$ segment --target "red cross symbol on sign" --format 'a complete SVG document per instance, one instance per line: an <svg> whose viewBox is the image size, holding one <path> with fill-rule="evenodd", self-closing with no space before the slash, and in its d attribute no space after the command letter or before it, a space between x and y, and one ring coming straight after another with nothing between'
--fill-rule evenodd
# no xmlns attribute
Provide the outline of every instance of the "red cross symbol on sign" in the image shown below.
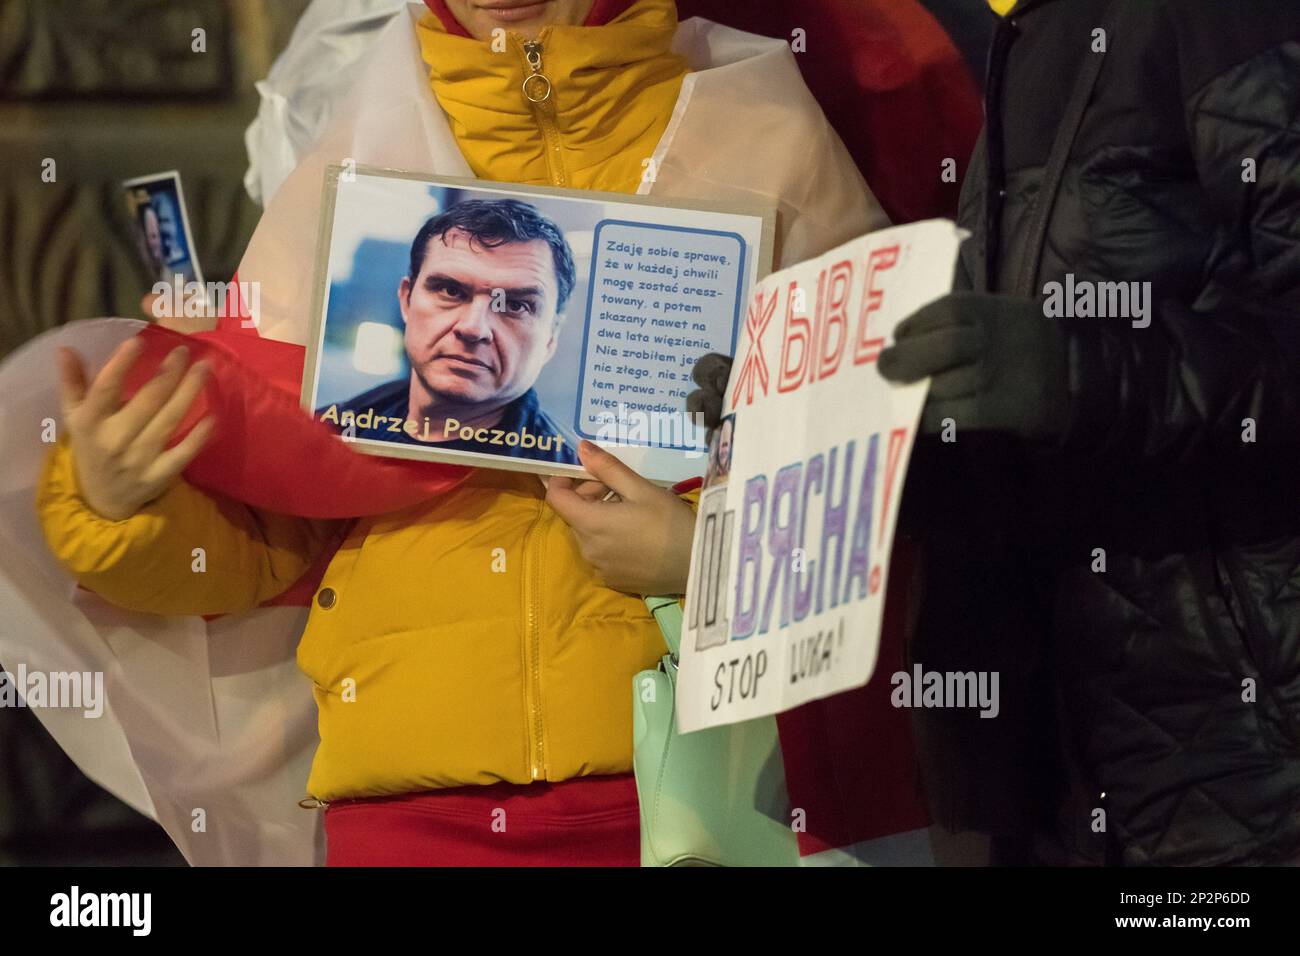
<svg viewBox="0 0 1300 956"><path fill-rule="evenodd" d="M737 404L741 391L745 392L745 404L752 404L755 382L761 385L762 395L766 395L768 390L769 374L762 347L762 337L774 314L778 296L774 289L770 298L765 304L761 291L755 295L747 310L746 325L748 347L731 401L733 411Z"/></svg>

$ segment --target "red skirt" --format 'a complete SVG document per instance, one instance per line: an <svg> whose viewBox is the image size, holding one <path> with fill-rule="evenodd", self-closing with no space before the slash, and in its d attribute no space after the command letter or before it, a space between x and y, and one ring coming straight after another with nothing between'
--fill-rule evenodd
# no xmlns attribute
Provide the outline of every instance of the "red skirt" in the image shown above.
<svg viewBox="0 0 1300 956"><path fill-rule="evenodd" d="M421 792L402 796L335 801L326 808L324 821L327 843L326 866L639 866L639 811L632 773L614 776L584 777L558 783L500 784Z"/></svg>

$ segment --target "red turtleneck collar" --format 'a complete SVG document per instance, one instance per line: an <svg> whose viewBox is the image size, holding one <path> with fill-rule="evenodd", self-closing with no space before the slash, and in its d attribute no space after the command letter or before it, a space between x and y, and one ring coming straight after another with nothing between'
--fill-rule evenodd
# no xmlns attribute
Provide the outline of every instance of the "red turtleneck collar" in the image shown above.
<svg viewBox="0 0 1300 956"><path fill-rule="evenodd" d="M637 0L596 0L583 26L598 26L606 24L629 8ZM444 0L424 0L425 4L441 22L445 30L450 34L467 38L471 36L454 16Z"/></svg>

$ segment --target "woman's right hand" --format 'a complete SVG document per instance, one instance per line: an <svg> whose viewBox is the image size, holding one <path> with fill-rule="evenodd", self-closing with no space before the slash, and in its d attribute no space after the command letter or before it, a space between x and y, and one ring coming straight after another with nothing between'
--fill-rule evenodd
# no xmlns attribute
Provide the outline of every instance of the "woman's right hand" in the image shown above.
<svg viewBox="0 0 1300 956"><path fill-rule="evenodd" d="M59 371L64 425L70 440L76 479L81 497L94 512L108 520L125 520L166 490L210 440L216 422L211 415L204 418L174 447L166 446L201 390L209 368L203 360L188 365L189 349L183 345L173 349L163 360L154 376L123 404L120 389L143 347L137 337L120 345L88 387L81 357L70 348L59 349Z"/></svg>

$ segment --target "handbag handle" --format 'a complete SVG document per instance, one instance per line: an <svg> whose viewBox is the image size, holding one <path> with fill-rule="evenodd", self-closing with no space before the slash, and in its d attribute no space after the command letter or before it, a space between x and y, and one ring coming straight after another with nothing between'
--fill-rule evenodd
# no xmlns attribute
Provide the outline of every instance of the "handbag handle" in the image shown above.
<svg viewBox="0 0 1300 956"><path fill-rule="evenodd" d="M678 661L678 653L680 645L683 616L680 602L677 596L650 596L643 599L658 625L669 652L674 662Z"/></svg>
<svg viewBox="0 0 1300 956"><path fill-rule="evenodd" d="M1036 280L1046 240L1046 234L1068 160L1103 65L1105 54L1119 17L1121 4L1111 0L1102 11L1101 24L1107 46L1103 51L1091 54L1081 69L1052 144L1045 168L1043 180L1036 198L1028 227L1030 237L1023 256L1014 289L1015 294L1030 297L1035 295Z"/></svg>

